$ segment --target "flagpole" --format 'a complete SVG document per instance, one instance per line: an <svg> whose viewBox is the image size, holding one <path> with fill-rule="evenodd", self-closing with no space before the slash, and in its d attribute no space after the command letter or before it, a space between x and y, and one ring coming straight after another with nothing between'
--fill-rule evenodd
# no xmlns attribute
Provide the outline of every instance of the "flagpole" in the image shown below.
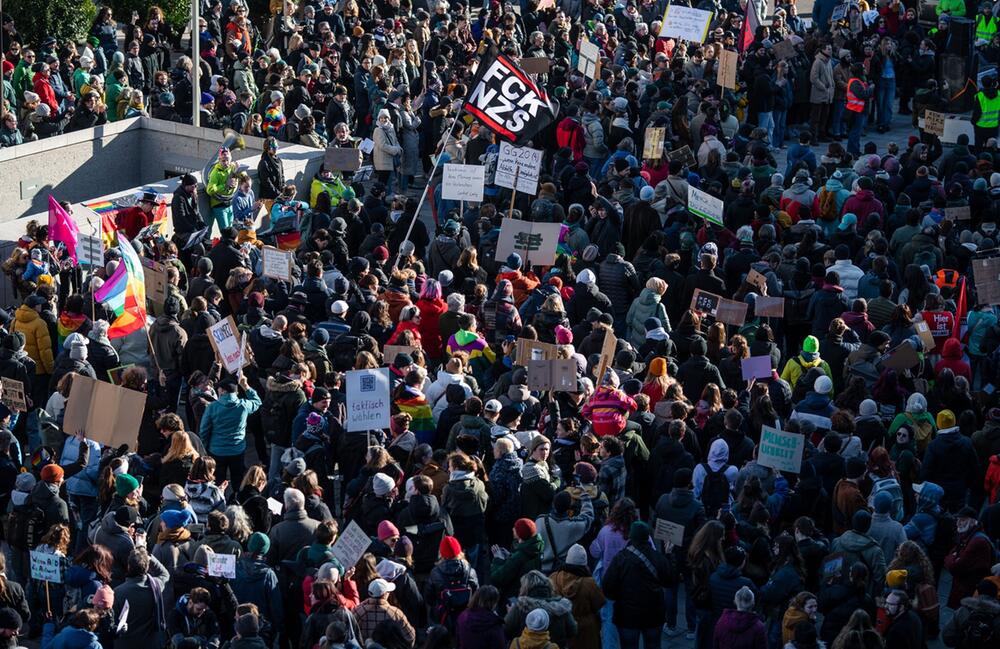
<svg viewBox="0 0 1000 649"><path fill-rule="evenodd" d="M92 298L92 323L96 321L96 290L93 284L93 280L96 276L95 268L92 267L89 281ZM94 237L99 241L102 253L102 261L103 259L103 240L99 235L97 229L92 222L92 221L88 216L87 222L94 233Z"/></svg>
<svg viewBox="0 0 1000 649"><path fill-rule="evenodd" d="M403 241L409 241L415 223L420 217L420 212L428 194L431 192L431 182L443 156L444 150L450 138L455 124L457 124L464 111L464 99L452 123L447 127L439 144L440 152L436 158L433 166L427 177L427 183L424 190L421 195L417 207L409 225L406 235ZM398 250L396 260L393 268L397 268L402 253Z"/></svg>

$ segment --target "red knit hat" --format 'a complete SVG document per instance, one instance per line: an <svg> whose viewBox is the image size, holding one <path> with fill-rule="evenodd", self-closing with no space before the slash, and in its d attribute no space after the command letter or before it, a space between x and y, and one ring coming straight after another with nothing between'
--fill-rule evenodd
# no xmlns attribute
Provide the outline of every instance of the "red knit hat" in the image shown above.
<svg viewBox="0 0 1000 649"><path fill-rule="evenodd" d="M523 541L535 535L537 531L535 523L531 520L527 518L522 518L515 521L513 528L515 534L519 540Z"/></svg>
<svg viewBox="0 0 1000 649"><path fill-rule="evenodd" d="M444 559L454 559L462 554L462 548L460 542L455 537L446 535L442 539L439 546L439 554Z"/></svg>

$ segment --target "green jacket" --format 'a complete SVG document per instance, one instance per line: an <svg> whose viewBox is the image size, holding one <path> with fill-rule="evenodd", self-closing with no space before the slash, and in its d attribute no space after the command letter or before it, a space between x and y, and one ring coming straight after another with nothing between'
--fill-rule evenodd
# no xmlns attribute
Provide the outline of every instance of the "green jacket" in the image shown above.
<svg viewBox="0 0 1000 649"><path fill-rule="evenodd" d="M106 94L107 104L107 117L109 122L117 121L121 118L117 112L117 105L119 97L126 86L112 76L108 81Z"/></svg>
<svg viewBox="0 0 1000 649"><path fill-rule="evenodd" d="M18 64L12 74L12 83L15 93L18 107L24 102L24 92L32 90L33 86L32 77L32 73L23 58Z"/></svg>
<svg viewBox="0 0 1000 649"><path fill-rule="evenodd" d="M941 0L937 6L935 11L938 16L947 13L953 17L964 17L966 14L966 6L964 0Z"/></svg>
<svg viewBox="0 0 1000 649"><path fill-rule="evenodd" d="M502 596L516 596L519 589L521 577L532 570L540 570L542 553L545 545L539 534L535 535L515 545L510 555L505 558L494 558L490 568L490 582L500 590Z"/></svg>
<svg viewBox="0 0 1000 649"><path fill-rule="evenodd" d="M228 168L217 162L211 169L206 187L206 192L209 197L211 207L227 206L231 204L235 189L230 190L227 186L227 182L230 176L230 172L236 169L236 164L232 162L232 168Z"/></svg>

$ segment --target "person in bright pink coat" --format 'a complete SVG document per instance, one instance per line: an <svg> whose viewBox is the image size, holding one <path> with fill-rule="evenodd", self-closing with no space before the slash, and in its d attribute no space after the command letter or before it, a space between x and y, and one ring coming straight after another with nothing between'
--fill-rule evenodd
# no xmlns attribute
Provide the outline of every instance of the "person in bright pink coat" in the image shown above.
<svg viewBox="0 0 1000 649"><path fill-rule="evenodd" d="M619 384L617 374L609 369L606 380L596 391L581 411L581 415L592 422L593 430L597 436L617 435L625 428L629 415L637 410L637 405L633 399L617 388Z"/></svg>

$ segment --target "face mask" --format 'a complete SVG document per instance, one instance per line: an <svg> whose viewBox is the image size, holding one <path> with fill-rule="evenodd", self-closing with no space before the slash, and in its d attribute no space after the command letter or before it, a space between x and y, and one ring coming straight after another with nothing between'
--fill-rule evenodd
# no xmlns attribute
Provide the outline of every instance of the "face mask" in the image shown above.
<svg viewBox="0 0 1000 649"><path fill-rule="evenodd" d="M404 211L398 210L394 210L390 212L390 218L395 224L402 216Z"/></svg>

